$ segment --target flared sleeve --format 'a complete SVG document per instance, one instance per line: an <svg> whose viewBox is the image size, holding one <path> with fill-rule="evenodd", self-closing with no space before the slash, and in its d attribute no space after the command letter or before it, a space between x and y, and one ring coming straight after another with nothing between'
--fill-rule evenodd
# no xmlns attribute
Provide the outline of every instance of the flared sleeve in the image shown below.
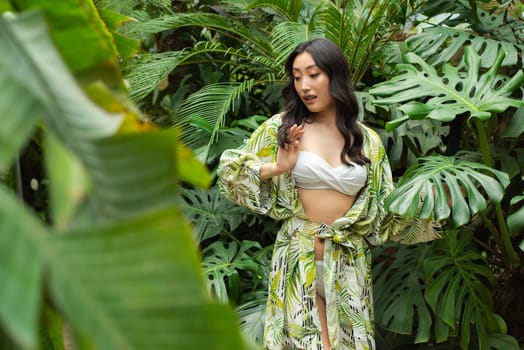
<svg viewBox="0 0 524 350"><path fill-rule="evenodd" d="M217 173L218 178L217 183L223 195L237 204L245 207L257 213L267 215L275 219L282 219L292 216L297 207L297 202L291 172L264 181L260 180L260 168L265 162L274 162L278 150L277 139L277 133L281 120L281 115L279 114L270 118L258 127L252 134L239 148L225 150L221 155Z"/></svg>

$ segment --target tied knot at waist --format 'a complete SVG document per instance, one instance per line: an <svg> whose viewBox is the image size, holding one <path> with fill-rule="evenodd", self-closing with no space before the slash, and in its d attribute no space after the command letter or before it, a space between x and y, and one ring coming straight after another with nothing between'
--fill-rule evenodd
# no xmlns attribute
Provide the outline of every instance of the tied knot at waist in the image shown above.
<svg viewBox="0 0 524 350"><path fill-rule="evenodd" d="M364 238L360 235L351 230L352 223L348 220L344 218L337 220L331 225L323 223L319 224L308 220L299 219L295 218L295 220L303 221L304 234L308 236L314 236L323 239L330 240L334 243L350 247L360 246L363 242Z"/></svg>
<svg viewBox="0 0 524 350"><path fill-rule="evenodd" d="M322 239L330 239L333 243L351 247L354 247L356 242L362 239L359 235L352 235L348 227L336 227L329 225L323 223L323 224L318 225L318 229L316 231L316 236Z"/></svg>

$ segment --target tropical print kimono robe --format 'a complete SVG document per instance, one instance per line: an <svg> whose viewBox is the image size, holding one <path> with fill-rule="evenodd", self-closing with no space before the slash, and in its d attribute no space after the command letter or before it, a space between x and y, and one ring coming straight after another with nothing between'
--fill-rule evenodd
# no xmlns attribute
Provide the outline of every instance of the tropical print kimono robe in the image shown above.
<svg viewBox="0 0 524 350"><path fill-rule="evenodd" d="M330 225L310 221L304 213L291 171L264 181L260 181L260 167L263 163L275 161L277 149L277 131L282 115L278 114L264 122L240 148L227 150L222 154L218 171L218 183L224 195L240 205L280 221L281 225L276 237L270 273L264 337L264 350L296 349L322 350L319 316L316 303L316 278L324 278L328 331L332 350L355 349L375 349L370 248L368 244L379 245L389 239L411 243L428 240L437 236L430 223L419 221L417 230L409 230L411 224L386 215L383 201L393 188L391 172L385 151L378 135L366 126L361 125L364 136L364 152L371 162L367 167L368 174L367 183L349 211ZM325 238L324 269L323 275L317 277L314 249L314 236ZM427 225L424 229L420 231L420 225ZM419 232L427 232L421 238Z"/></svg>

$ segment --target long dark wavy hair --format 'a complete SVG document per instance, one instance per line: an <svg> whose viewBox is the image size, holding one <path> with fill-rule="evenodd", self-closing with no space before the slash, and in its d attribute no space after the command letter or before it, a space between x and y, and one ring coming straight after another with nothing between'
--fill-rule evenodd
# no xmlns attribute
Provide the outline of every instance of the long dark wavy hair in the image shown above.
<svg viewBox="0 0 524 350"><path fill-rule="evenodd" d="M336 125L344 138L345 142L341 156L342 163L351 166L347 158L360 166L370 162L363 152L363 133L357 122L359 109L356 97L354 93L348 64L344 55L338 46L328 39L319 38L304 42L298 45L288 58L285 64L285 69L289 79L283 90L284 108L284 115L278 131L278 144L283 147L287 140L288 131L292 125L311 122L311 114L297 93L294 86L293 65L296 56L307 51L311 55L317 66L329 76L329 92L336 102Z"/></svg>

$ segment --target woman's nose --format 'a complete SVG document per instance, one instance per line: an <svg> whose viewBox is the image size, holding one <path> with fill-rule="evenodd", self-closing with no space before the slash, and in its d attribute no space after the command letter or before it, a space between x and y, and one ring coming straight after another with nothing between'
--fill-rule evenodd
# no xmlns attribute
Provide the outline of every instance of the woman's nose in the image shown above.
<svg viewBox="0 0 524 350"><path fill-rule="evenodd" d="M302 82L302 87L301 85L302 91L309 91L310 89L310 85L308 80L306 79L305 78Z"/></svg>

